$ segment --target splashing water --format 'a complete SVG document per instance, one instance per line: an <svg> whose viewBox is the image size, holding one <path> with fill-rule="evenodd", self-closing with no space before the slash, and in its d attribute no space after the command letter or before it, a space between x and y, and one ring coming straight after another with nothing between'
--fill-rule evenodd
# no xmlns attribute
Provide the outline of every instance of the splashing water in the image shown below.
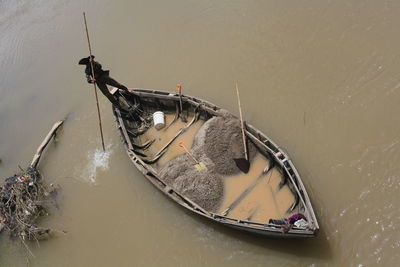
<svg viewBox="0 0 400 267"><path fill-rule="evenodd" d="M81 175L81 178L85 181L94 184L96 184L96 179L97 171L100 170L104 171L108 169L109 167L109 159L111 155L112 152L111 145L106 146L106 151L100 150L102 149L97 149L94 151L89 151L87 156L88 160L88 161L85 168Z"/></svg>

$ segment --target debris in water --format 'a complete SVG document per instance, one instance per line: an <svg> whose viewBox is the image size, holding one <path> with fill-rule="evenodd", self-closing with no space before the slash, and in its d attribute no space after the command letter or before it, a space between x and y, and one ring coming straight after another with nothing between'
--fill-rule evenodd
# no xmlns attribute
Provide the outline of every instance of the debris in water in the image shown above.
<svg viewBox="0 0 400 267"><path fill-rule="evenodd" d="M45 204L48 197L55 194L57 187L52 185L48 186L44 183L42 178L37 168L40 159L43 151L63 122L64 121L60 121L55 124L39 147L29 167L24 171L21 167L21 172L6 179L4 184L0 188L0 231L4 229L8 231L11 236L19 238L29 252L33 255L24 241L27 240L38 240L47 237L52 231L59 232L58 230L51 229L38 226L36 223L39 218L48 214Z"/></svg>
<svg viewBox="0 0 400 267"><path fill-rule="evenodd" d="M44 235L50 233L51 229L40 227L35 224L38 218L49 214L43 204L48 196L58 189L57 187L51 186L46 186L43 182L40 174L37 169L30 167L25 172L17 174L6 179L4 185L0 187L0 229L5 228L9 231L12 236L21 238L23 240L35 240Z"/></svg>

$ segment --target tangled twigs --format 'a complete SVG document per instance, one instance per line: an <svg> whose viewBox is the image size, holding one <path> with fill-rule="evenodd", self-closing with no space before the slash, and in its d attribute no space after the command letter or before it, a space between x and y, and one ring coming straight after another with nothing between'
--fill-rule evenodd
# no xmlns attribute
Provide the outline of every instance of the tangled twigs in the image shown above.
<svg viewBox="0 0 400 267"><path fill-rule="evenodd" d="M45 148L52 138L63 121L58 121L53 127L39 147L33 159L31 165L24 171L21 167L21 172L13 176L6 179L4 185L0 186L0 232L3 228L9 231L11 236L20 238L23 243L26 247L25 240L38 240L49 235L52 229L38 226L36 222L39 218L48 214L47 210L45 206L46 200L50 195L55 195L57 188L51 185L47 186L44 182L37 168L41 155Z"/></svg>
<svg viewBox="0 0 400 267"><path fill-rule="evenodd" d="M27 239L29 240L36 239L50 232L50 229L38 227L35 222L38 218L47 214L47 210L43 205L44 201L56 188L44 184L39 173L36 169L29 167L26 172L15 175L6 179L6 183L0 188L0 218L5 228L9 230L10 234L13 236L19 237L24 240Z"/></svg>

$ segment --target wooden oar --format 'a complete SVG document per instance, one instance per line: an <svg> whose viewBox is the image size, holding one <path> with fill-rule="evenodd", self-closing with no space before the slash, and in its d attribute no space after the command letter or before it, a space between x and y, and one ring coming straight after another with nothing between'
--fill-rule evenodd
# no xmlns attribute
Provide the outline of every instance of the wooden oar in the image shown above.
<svg viewBox="0 0 400 267"><path fill-rule="evenodd" d="M181 141L178 143L180 147L182 147L185 151L193 160L196 164L195 163L195 168L200 171L208 170L207 169L207 168L204 164L203 162L199 162L190 152L186 147L183 141Z"/></svg>
<svg viewBox="0 0 400 267"><path fill-rule="evenodd" d="M182 93L181 95L182 88L180 84L177 84L176 87L178 91L179 95L180 108L180 112L179 115L181 119L182 122L187 122L186 116L183 113L183 108L182 97Z"/></svg>
<svg viewBox="0 0 400 267"><path fill-rule="evenodd" d="M241 128L243 141L245 158L235 158L234 160L237 166L242 172L247 173L248 173L250 167L250 163L248 157L248 153L247 149L246 140L244 129L244 124L242 114L240 99L238 86L236 82L236 89L238 101L240 117Z"/></svg>

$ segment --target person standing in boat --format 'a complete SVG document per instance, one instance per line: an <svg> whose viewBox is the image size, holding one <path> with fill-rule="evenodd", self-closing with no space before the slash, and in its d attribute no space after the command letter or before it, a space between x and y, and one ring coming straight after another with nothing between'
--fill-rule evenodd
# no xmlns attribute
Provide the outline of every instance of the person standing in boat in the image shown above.
<svg viewBox="0 0 400 267"><path fill-rule="evenodd" d="M94 60L95 56L91 55L92 56L83 58L79 61L79 65L86 65L85 72L88 83L96 83L98 87L105 96L109 99L111 103L120 108L120 105L117 99L112 95L108 89L107 85L109 85L117 88L127 92L129 91L127 87L121 84L111 77L109 75L109 70L103 70L102 65ZM94 77L92 77L92 70L90 61L92 61L93 66L94 70Z"/></svg>

